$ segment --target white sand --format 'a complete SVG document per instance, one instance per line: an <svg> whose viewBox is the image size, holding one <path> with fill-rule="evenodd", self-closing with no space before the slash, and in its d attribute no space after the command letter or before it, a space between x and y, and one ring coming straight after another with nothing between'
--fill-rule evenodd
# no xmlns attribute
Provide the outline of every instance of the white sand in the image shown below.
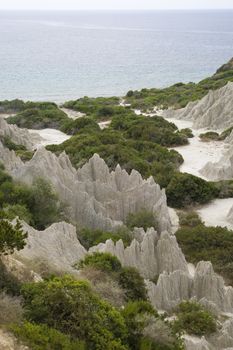
<svg viewBox="0 0 233 350"><path fill-rule="evenodd" d="M38 130L34 130L28 129L29 132L33 134L39 134L42 138L43 140L35 147L37 148L41 146L44 146L52 144L60 144L72 137L60 131L55 129L51 129L47 128L47 129Z"/></svg>
<svg viewBox="0 0 233 350"><path fill-rule="evenodd" d="M233 198L228 198L226 199L217 199L197 210L197 212L200 216L203 221L206 225L207 226L219 226L226 227L230 229L233 229L233 224L229 223L227 220L227 216L230 210L233 206Z"/></svg>
<svg viewBox="0 0 233 350"><path fill-rule="evenodd" d="M171 149L177 150L184 158L184 163L181 165L180 170L182 172L186 172L200 177L209 180L202 175L198 172L209 162L215 162L219 161L226 147L224 141L216 141L204 142L200 140L199 135L207 130L193 130L194 137L189 139L189 144L184 146L179 146ZM179 129L188 128L192 129L192 121L188 121L180 120L172 118L166 118L169 122L173 122Z"/></svg>
<svg viewBox="0 0 233 350"><path fill-rule="evenodd" d="M110 125L111 121L102 121L104 122L99 122L98 124L100 128L101 130L102 128L102 130L106 128Z"/></svg>
<svg viewBox="0 0 233 350"><path fill-rule="evenodd" d="M66 108L60 108L62 111L66 113L69 118L74 120L85 116L85 113L83 113L76 111Z"/></svg>

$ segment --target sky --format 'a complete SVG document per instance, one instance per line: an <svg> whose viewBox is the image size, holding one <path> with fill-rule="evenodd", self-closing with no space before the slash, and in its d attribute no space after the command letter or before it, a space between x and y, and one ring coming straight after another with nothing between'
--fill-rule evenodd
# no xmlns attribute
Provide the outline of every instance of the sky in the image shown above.
<svg viewBox="0 0 233 350"><path fill-rule="evenodd" d="M0 9L23 9L54 9L58 10L73 9L82 10L86 9L91 10L100 9L98 10L107 9L130 9L134 10L141 9L201 9L205 8L210 9L233 8L233 0L0 0Z"/></svg>

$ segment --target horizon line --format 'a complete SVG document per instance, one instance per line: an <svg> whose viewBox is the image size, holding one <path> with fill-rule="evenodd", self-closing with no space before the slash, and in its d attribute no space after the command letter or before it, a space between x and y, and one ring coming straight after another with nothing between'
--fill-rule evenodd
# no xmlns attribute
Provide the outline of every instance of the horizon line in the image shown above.
<svg viewBox="0 0 233 350"><path fill-rule="evenodd" d="M224 8L160 8L162 9L156 8L138 8L134 9L130 8L105 8L101 9L97 8L89 9L91 8L79 8L81 9L75 8L63 8L65 9L60 8L56 9L57 8L22 8L24 9L18 8L13 9L11 8L0 8L0 11L209 11L214 10L212 11L225 10L233 10L233 6L232 8L226 8L228 7Z"/></svg>

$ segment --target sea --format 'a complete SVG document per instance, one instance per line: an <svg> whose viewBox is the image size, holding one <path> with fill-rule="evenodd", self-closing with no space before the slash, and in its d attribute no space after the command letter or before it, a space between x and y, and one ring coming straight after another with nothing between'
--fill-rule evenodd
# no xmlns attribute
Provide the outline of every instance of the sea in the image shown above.
<svg viewBox="0 0 233 350"><path fill-rule="evenodd" d="M209 11L97 11L93 12L67 11L56 11L52 12L40 11L33 12L29 11L0 11L0 100L19 98L27 100L60 102L85 96L122 96L129 90L155 87L160 88L179 82L196 82L214 73L218 67L230 59L233 55L233 11L228 10Z"/></svg>

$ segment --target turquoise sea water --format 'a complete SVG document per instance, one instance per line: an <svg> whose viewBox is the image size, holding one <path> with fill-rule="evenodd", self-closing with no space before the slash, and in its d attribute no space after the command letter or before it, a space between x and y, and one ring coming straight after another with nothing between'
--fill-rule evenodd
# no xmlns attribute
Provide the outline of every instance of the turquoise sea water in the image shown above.
<svg viewBox="0 0 233 350"><path fill-rule="evenodd" d="M213 73L216 68L233 56L233 11L162 11L158 12L0 12L0 100L5 99L20 98L34 100L50 100L61 101L86 95L93 96L123 95L130 89L140 89L144 87L159 87L166 86L179 81L197 81Z"/></svg>

